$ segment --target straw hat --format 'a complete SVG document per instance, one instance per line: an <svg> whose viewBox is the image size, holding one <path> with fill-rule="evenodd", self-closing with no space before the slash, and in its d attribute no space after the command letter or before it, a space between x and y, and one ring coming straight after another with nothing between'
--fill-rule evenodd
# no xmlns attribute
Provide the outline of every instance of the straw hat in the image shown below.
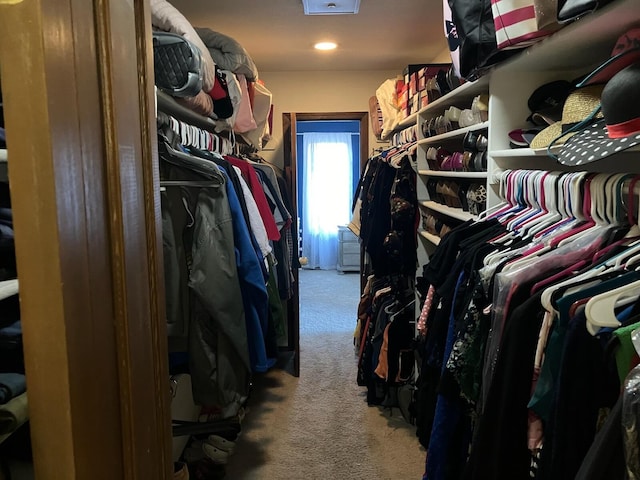
<svg viewBox="0 0 640 480"><path fill-rule="evenodd" d="M622 151L640 145L640 61L622 70L613 76L604 88L601 99L603 119L590 123L566 144L561 151L559 157L559 163L572 166L581 165L605 158Z"/></svg>
<svg viewBox="0 0 640 480"><path fill-rule="evenodd" d="M580 123L589 117L600 105L600 98L604 85L592 85L583 88L579 88L570 93L565 102L563 107L561 120L544 129L533 138L530 145L532 149L546 148L553 142L554 145L560 145L565 143L576 131L569 131L573 128L577 130ZM602 118L602 113L598 112L595 118Z"/></svg>

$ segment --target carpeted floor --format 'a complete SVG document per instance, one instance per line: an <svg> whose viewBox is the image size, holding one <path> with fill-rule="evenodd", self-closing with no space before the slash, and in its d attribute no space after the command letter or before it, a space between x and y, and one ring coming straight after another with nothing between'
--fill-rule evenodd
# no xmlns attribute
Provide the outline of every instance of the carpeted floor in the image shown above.
<svg viewBox="0 0 640 480"><path fill-rule="evenodd" d="M236 453L228 460L226 479L233 480L391 480L418 479L422 477L425 455L415 436L415 429L403 420L397 408L391 417L389 410L367 406L364 388L356 386L356 366L352 338L359 295L359 275L355 273L339 274L335 271L302 270L300 274L301 344L301 374L298 379L281 370L274 370L256 379L255 387L243 425L243 431L237 442Z"/></svg>

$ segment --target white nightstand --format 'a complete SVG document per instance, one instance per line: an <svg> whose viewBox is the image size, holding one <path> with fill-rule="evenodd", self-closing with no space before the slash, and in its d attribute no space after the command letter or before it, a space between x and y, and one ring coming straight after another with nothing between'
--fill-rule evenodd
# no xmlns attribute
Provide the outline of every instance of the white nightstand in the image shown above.
<svg viewBox="0 0 640 480"><path fill-rule="evenodd" d="M360 247L359 238L345 226L338 226L338 259L337 268L338 272L342 273L346 271L360 271Z"/></svg>

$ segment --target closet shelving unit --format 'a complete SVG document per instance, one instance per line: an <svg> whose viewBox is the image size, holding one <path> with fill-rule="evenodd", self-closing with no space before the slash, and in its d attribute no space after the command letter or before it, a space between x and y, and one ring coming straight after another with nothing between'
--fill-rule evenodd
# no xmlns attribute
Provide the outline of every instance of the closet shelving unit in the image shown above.
<svg viewBox="0 0 640 480"><path fill-rule="evenodd" d="M497 174L506 169L532 169L552 171L576 171L575 167L563 166L548 156L546 149L510 149L508 133L513 129L527 127L526 120L530 113L527 104L528 98L537 87L555 80L573 80L589 72L608 58L617 38L632 26L640 24L640 9L638 0L617 0L593 14L587 15L534 45L507 61L497 66L476 81L466 83L399 122L393 133L417 124L419 134L416 167L418 175L417 193L421 208L457 220L466 220L475 218L466 212L439 204L430 199L426 187L426 180L431 177L484 180L487 186L487 207L494 206L501 201L498 190ZM468 130L486 129L488 137L488 172L448 172L430 170L426 162L426 151L429 146L459 144ZM441 114L449 107L468 108L474 96L489 93L489 122L435 136L424 138L420 127L424 121ZM640 149L633 149L585 166L589 171L613 173L622 172L640 172ZM439 242L438 237L420 230L417 258L422 266ZM562 147L553 147L550 153L556 153Z"/></svg>
<svg viewBox="0 0 640 480"><path fill-rule="evenodd" d="M423 213L429 213L451 221L453 225L476 217L463 209L450 207L439 203L430 198L426 185L430 177L437 177L441 180L461 180L468 183L487 182L487 172L464 172L431 170L427 164L426 153L430 146L445 146L455 150L462 151L462 142L465 135L469 132L486 132L489 127L489 122L485 122L447 132L443 134L428 137L424 137L422 130L423 123L443 113L447 108L454 106L461 109L470 108L473 98L481 94L489 94L489 77L485 76L473 82L466 82L453 91L434 101L417 112L414 125L417 125L418 134L416 162L417 178L417 193L420 207ZM421 265L428 260L428 256L441 241L438 236L424 230L420 229L418 248L418 259Z"/></svg>
<svg viewBox="0 0 640 480"><path fill-rule="evenodd" d="M440 241L441 241L440 237L437 236L430 233L426 231L423 230L418 233L422 236L422 237L431 243L436 246L439 245Z"/></svg>
<svg viewBox="0 0 640 480"><path fill-rule="evenodd" d="M466 133L471 132L486 130L489 125L489 121L467 127L464 127L441 134L425 138L420 139L418 142L419 145L433 145L443 143L452 140L457 139L461 139Z"/></svg>
<svg viewBox="0 0 640 480"><path fill-rule="evenodd" d="M452 207L435 202L435 201L428 200L426 201L421 201L420 205L426 208L445 215L454 219L462 221L475 220L477 217L461 209Z"/></svg>
<svg viewBox="0 0 640 480"><path fill-rule="evenodd" d="M547 155L546 149L509 149L508 132L516 128L526 127L526 118L530 114L527 104L528 98L537 87L554 80L573 80L589 72L608 58L618 37L631 27L640 25L640 5L637 0L616 0L595 13L587 15L525 50L516 56L493 69L490 78L489 125L489 148L488 205L492 206L500 201L494 179L496 173L506 169L532 169L552 171L576 171L575 167L563 166ZM581 169L595 172L640 172L637 151L625 151L601 161L588 164ZM557 153L561 147L553 147L550 152Z"/></svg>
<svg viewBox="0 0 640 480"><path fill-rule="evenodd" d="M393 135L395 133L403 130L416 124L417 118L417 112L412 114L411 114L398 123L398 124L393 130L389 136L389 137Z"/></svg>

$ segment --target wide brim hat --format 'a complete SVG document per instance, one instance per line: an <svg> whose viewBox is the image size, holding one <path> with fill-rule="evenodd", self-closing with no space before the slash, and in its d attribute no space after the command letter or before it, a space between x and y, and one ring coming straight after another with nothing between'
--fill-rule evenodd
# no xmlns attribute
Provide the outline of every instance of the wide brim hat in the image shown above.
<svg viewBox="0 0 640 480"><path fill-rule="evenodd" d="M619 37L612 51L610 58L596 68L577 84L580 86L585 86L602 83L603 84L607 82L617 73L628 66L640 61L640 27L636 27L629 30Z"/></svg>
<svg viewBox="0 0 640 480"><path fill-rule="evenodd" d="M584 121L599 107L601 94L604 87L601 85L586 86L588 87L579 88L570 93L563 106L562 119L545 128L533 138L530 145L532 149L548 148L553 142L553 145L562 145L577 132L570 130Z"/></svg>
<svg viewBox="0 0 640 480"><path fill-rule="evenodd" d="M563 164L573 166L582 165L600 160L627 149L640 145L640 61L617 73L605 86L602 93L601 104L603 119L591 123L567 142L558 155L558 161Z"/></svg>

